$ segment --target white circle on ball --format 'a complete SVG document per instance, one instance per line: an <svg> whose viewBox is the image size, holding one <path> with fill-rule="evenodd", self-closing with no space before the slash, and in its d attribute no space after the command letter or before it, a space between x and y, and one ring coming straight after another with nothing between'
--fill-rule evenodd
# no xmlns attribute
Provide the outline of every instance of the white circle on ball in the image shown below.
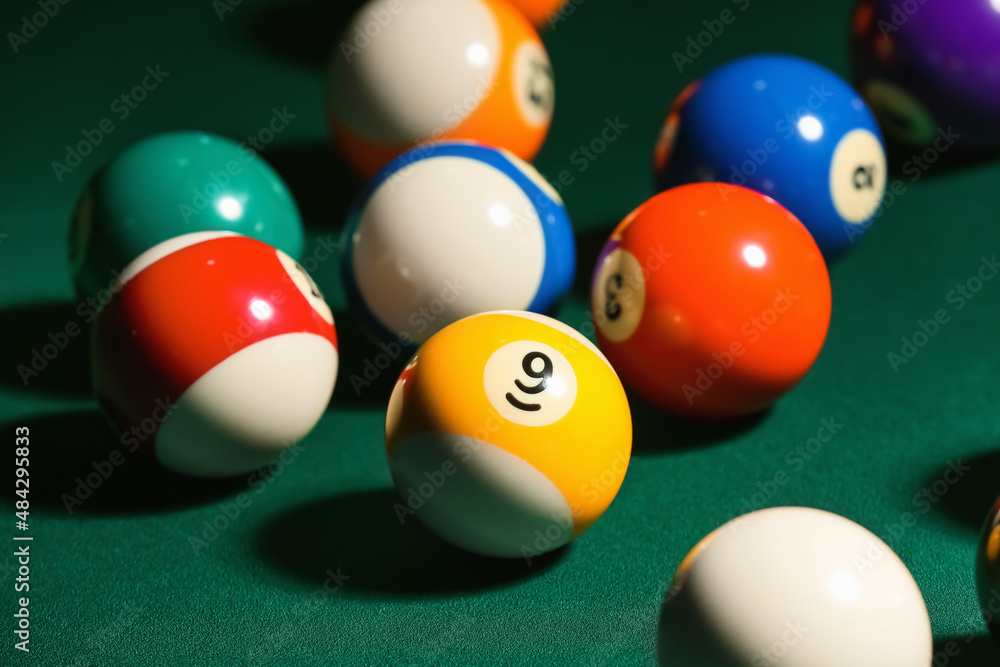
<svg viewBox="0 0 1000 667"><path fill-rule="evenodd" d="M575 371L564 355L549 345L538 341L522 340L503 345L492 354L484 367L484 389L491 404L504 419L525 426L537 427L549 425L562 419L574 405L577 394L577 380Z"/></svg>
<svg viewBox="0 0 1000 667"><path fill-rule="evenodd" d="M830 192L835 209L842 219L850 223L862 223L870 219L880 204L885 189L887 177L887 165L885 152L879 139L870 131L859 128L849 132L842 137L834 150L830 171Z"/></svg>
<svg viewBox="0 0 1000 667"><path fill-rule="evenodd" d="M621 248L617 248L606 256L592 285L591 296L591 306L595 321L601 333L609 340L615 342L625 341L634 333L642 319L645 302L645 283L642 267L634 255Z"/></svg>
<svg viewBox="0 0 1000 667"><path fill-rule="evenodd" d="M446 156L423 159L393 175L377 188L366 203L352 241L353 272L358 290L370 313L391 332L421 343L440 329L464 317L492 310L523 310L531 304L541 282L545 263L545 241L540 219L529 197L510 177L494 167L474 159Z"/></svg>
<svg viewBox="0 0 1000 667"><path fill-rule="evenodd" d="M276 249L276 253L291 282L324 321L330 324L335 324L332 312L315 282L305 269L291 257L282 251Z"/></svg>
<svg viewBox="0 0 1000 667"><path fill-rule="evenodd" d="M406 142L435 135L461 123L494 86L502 50L500 29L490 7L478 0L424 0L401 3L391 0L372 0L359 9L331 54L331 93L333 107L340 119L357 134L378 142Z"/></svg>
<svg viewBox="0 0 1000 667"><path fill-rule="evenodd" d="M551 65L547 52L541 43L532 40L523 42L517 49L515 54L514 69L515 97L519 108L525 120L534 126L543 126L549 123L553 114L555 98L555 91Z"/></svg>

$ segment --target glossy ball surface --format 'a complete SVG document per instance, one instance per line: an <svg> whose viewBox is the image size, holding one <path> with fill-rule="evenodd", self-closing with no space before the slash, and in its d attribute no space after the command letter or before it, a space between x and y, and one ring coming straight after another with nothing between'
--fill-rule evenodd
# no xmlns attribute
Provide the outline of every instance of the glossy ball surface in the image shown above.
<svg viewBox="0 0 1000 667"><path fill-rule="evenodd" d="M554 107L554 87L548 54L530 22L505 0L424 0L405 4L394 0L372 0L359 9L331 55L327 99L327 116L335 141L349 163L363 176L370 177L395 157L416 146L430 141L470 140L505 149L530 162L545 140Z"/></svg>
<svg viewBox="0 0 1000 667"><path fill-rule="evenodd" d="M676 574L661 616L658 650L661 664L676 667L729 667L777 664L787 667L852 667L856 665L879 665L883 667L930 667L934 650L929 617L919 588L903 562L881 539L861 526L836 514L804 507L781 507L757 511L737 518L709 534L685 557Z"/></svg>
<svg viewBox="0 0 1000 667"><path fill-rule="evenodd" d="M100 403L121 434L122 443L134 448L144 445L163 466L176 472L203 477L223 477L247 473L273 460L281 450L305 436L322 416L333 392L339 362L333 316L309 276L289 256L259 241L227 232L199 232L170 239L142 254L123 271L124 285L96 319L93 342L93 384Z"/></svg>
<svg viewBox="0 0 1000 667"><path fill-rule="evenodd" d="M447 325L471 314L501 309L547 312L554 308L571 287L575 271L575 245L571 226L559 195L530 165L502 151L472 143L433 144L403 155L384 169L359 197L348 216L343 233L343 267L346 292L353 307L376 337L406 345L422 342Z"/></svg>
<svg viewBox="0 0 1000 667"><path fill-rule="evenodd" d="M1000 115L1000 5L990 0L953 0L947 3L927 2L904 3L893 0L864 0L855 7L852 31L852 50L856 84L877 115L888 136L915 149L933 145L938 151L951 150L968 153L1000 148L1000 129L996 120Z"/></svg>
<svg viewBox="0 0 1000 667"><path fill-rule="evenodd" d="M168 238L188 233L219 230L230 231L258 239L276 247L296 259L302 254L304 240L301 220L293 196L275 171L251 150L225 138L199 132L178 132L155 135L137 142L116 156L92 178L77 206L70 236L70 261L78 294L89 297L109 288L117 273L142 253Z"/></svg>
<svg viewBox="0 0 1000 667"><path fill-rule="evenodd" d="M389 468L401 499L396 511L414 515L442 538L463 549L489 556L529 559L573 540L594 523L612 502L624 478L631 452L631 416L623 387L603 356L584 336L554 319L530 313L511 311L470 316L440 331L419 349L399 378L390 399L386 423L386 445Z"/></svg>
<svg viewBox="0 0 1000 667"><path fill-rule="evenodd" d="M537 29L541 30L548 26L551 22L559 20L555 18L563 5L572 0L510 0L510 4L514 5Z"/></svg>
<svg viewBox="0 0 1000 667"><path fill-rule="evenodd" d="M660 190L686 183L715 180L745 186L773 197L804 223L828 259L846 252L868 228L876 213L887 183L887 162L881 134L875 119L860 95L835 73L815 63L792 56L767 55L742 58L723 65L691 85L678 97L663 127L654 156L657 182Z"/></svg>
<svg viewBox="0 0 1000 667"><path fill-rule="evenodd" d="M791 213L765 195L740 187L713 182L678 187L657 195L635 210L617 227L599 255L592 282L591 303L599 345L625 383L649 401L679 413L697 417L731 417L765 409L794 386L810 368L824 344L831 313L830 283L824 259L808 231Z"/></svg>

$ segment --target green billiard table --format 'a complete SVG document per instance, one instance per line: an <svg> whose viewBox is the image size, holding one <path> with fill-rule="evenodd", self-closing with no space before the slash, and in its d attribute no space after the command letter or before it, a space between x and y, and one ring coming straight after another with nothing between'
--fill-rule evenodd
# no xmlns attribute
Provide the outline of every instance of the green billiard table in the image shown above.
<svg viewBox="0 0 1000 667"><path fill-rule="evenodd" d="M1000 160L914 162L905 152L895 156L889 196L877 221L853 251L830 267L834 309L827 343L807 378L765 414L732 422L691 423L633 399L633 457L619 495L601 520L570 546L531 561L495 561L464 554L437 539L412 518L400 524L384 452L385 407L400 366L381 371L366 363L379 353L347 310L337 259L338 229L361 185L331 147L322 107L325 61L356 1L191 0L160 3L11 0L0 9L7 45L2 71L6 94L0 174L0 436L7 446L2 498L10 544L0 557L7 624L2 664L87 665L276 665L431 664L644 665L657 661L657 625L674 570L699 539L732 517L763 506L804 505L843 514L881 536L911 569L930 611L938 665L995 665L999 656L980 613L973 568L981 523L1000 490L1000 280L993 280L1000 251ZM336 312L342 359L335 395L317 428L270 469L223 483L194 480L163 472L109 429L89 388L89 332L94 309L74 295L68 259L69 228L74 206L90 177L119 150L154 132L198 129L250 144L284 177L302 210L307 240L303 261ZM562 193L578 236L579 260L576 288L557 316L577 328L586 322L590 270L611 227L652 194L652 152L665 111L687 83L729 59L750 53L779 52L805 56L849 77L848 35L852 3L739 0L714 2L575 0L543 35L555 71L557 99L553 126L535 165ZM29 432L29 494L16 495L15 459L22 426ZM27 530L17 529L15 511L28 495ZM27 597L28 621L15 618Z"/></svg>

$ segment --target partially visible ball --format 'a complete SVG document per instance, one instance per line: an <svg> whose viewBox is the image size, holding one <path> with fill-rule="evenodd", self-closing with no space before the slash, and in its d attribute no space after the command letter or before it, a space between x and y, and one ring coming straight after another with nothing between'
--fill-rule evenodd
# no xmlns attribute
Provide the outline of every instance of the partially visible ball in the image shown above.
<svg viewBox="0 0 1000 667"><path fill-rule="evenodd" d="M862 0L855 8L851 39L856 84L875 112L888 136L914 149L933 147L938 152L976 153L1000 148L1000 16L997 3L990 0L952 0L948 2L900 2L896 0Z"/></svg>
<svg viewBox="0 0 1000 667"><path fill-rule="evenodd" d="M92 348L94 387L99 401L129 449L147 448L166 469L198 477L223 477L243 474L270 462L282 450L305 436L321 417L332 395L338 367L337 341L332 314L310 277L286 254L262 242L228 232L199 232L169 239L142 254L123 271L124 285L96 319Z"/></svg>
<svg viewBox="0 0 1000 667"><path fill-rule="evenodd" d="M681 92L666 120L654 156L657 182L660 190L698 181L721 181L744 186L770 196L792 212L806 226L829 259L845 253L871 225L879 206L887 183L887 160L878 124L860 95L836 74L822 66L800 58L780 54L744 57L719 67Z"/></svg>
<svg viewBox="0 0 1000 667"><path fill-rule="evenodd" d="M549 127L554 105L554 88L549 57L536 32L526 18L504 0L425 0L403 3L393 0L372 0L358 10L331 56L327 97L327 116L335 141L349 163L362 175L370 177L395 157L417 145L432 141L471 140L505 149L530 162L541 147Z"/></svg>
<svg viewBox="0 0 1000 667"><path fill-rule="evenodd" d="M597 348L579 333L552 318L524 312L497 312L468 317L440 331L420 348L402 373L392 393L386 418L386 445L389 468L402 502L396 509L402 518L412 513L442 538L461 548L487 556L530 559L572 541L591 526L610 505L624 478L631 452L631 419L627 399L617 376Z"/></svg>
<svg viewBox="0 0 1000 667"><path fill-rule="evenodd" d="M836 514L802 507L782 507L758 511L736 518L708 535L686 556L677 571L661 615L658 651L661 665L675 667L736 667L779 664L785 667L853 667L861 664L884 667L931 667L933 642L928 613L920 590L903 562L881 539L858 524Z"/></svg>
<svg viewBox="0 0 1000 667"><path fill-rule="evenodd" d="M227 230L255 238L278 248L297 259L303 251L303 229L296 203L281 177L255 152L228 139L199 132L175 132L151 136L128 147L94 175L78 203L70 235L70 259L75 285L80 296L94 296L113 287L117 274L141 253L174 236L200 231Z"/></svg>
<svg viewBox="0 0 1000 667"><path fill-rule="evenodd" d="M600 254L592 278L591 306L599 344L624 382L647 400L676 412L695 417L730 417L748 414L766 408L796 385L816 360L824 342L831 315L831 289L826 266L818 247L803 225L774 199L745 188L715 182L678 187L657 195L635 210L616 228Z"/></svg>
<svg viewBox="0 0 1000 667"><path fill-rule="evenodd" d="M981 611L991 633L996 641L1000 642L1000 499L992 507L983 526L977 552L976 567L977 588Z"/></svg>
<svg viewBox="0 0 1000 667"><path fill-rule="evenodd" d="M402 155L382 171L359 197L350 213L343 232L343 269L346 292L353 307L376 337L408 347L423 341L447 325L471 314L500 309L550 312L570 290L575 272L575 246L572 229L561 198L535 169L507 152L476 144L457 142L429 145Z"/></svg>

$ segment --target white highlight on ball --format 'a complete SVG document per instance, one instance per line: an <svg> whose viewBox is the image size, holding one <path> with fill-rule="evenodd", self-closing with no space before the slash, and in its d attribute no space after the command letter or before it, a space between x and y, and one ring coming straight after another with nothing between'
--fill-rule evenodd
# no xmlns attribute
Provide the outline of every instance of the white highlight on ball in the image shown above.
<svg viewBox="0 0 1000 667"><path fill-rule="evenodd" d="M232 196L224 196L217 200L215 207L220 216L229 221L235 221L240 219L243 215L244 209L242 203Z"/></svg>
<svg viewBox="0 0 1000 667"><path fill-rule="evenodd" d="M824 128L820 120L814 116L807 115L800 118L797 124L797 128L802 137L809 141L816 141L823 137L824 132Z"/></svg>
<svg viewBox="0 0 1000 667"><path fill-rule="evenodd" d="M487 46L481 43L472 43L466 50L466 59L469 64L476 68L482 68L487 66L490 61L490 52Z"/></svg>
<svg viewBox="0 0 1000 667"><path fill-rule="evenodd" d="M273 314L273 307L267 302L258 298L252 300L250 304L250 310L253 316L259 321L265 321L270 319Z"/></svg>
<svg viewBox="0 0 1000 667"><path fill-rule="evenodd" d="M838 599L845 602L849 602L857 598L860 588L858 581L850 573L843 571L836 573L831 577L829 587L831 593Z"/></svg>
<svg viewBox="0 0 1000 667"><path fill-rule="evenodd" d="M754 268L761 268L767 263L767 257L765 251L757 245L749 245L743 248L742 254L747 264Z"/></svg>

